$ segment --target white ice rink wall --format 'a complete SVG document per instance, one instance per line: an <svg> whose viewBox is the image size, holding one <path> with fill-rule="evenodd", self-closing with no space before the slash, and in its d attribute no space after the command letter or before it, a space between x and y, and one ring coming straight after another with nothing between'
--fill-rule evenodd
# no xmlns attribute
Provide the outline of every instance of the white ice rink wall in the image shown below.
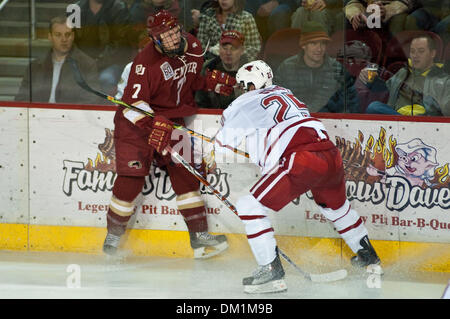
<svg viewBox="0 0 450 319"><path fill-rule="evenodd" d="M33 238L61 236L62 229L72 229L71 241L85 237L88 244L89 230L94 229L103 232L106 224L106 214L116 173L114 152L105 152L104 144L112 141L114 112L112 107L87 107L56 105L34 105L0 102L0 175L0 223L3 230L2 249L31 249L38 247ZM317 114L329 130L330 137L341 150L346 168L347 194L352 206L360 213L372 239L397 245L401 243L437 243L446 247L450 242L450 178L449 174L450 152L450 119L404 118ZM168 236L168 231L187 231L184 222L177 210L173 192L165 172L157 168L152 168L129 227L134 230L153 230ZM305 194L271 217L277 234L283 236L335 239L339 237L331 225L320 213L309 194ZM219 164L217 174L208 176L213 185L234 203L260 178L259 169L237 156ZM204 191L208 209L210 231L231 234L243 234L244 230L240 221L215 196ZM189 119L188 126L209 136L213 135L219 125L220 112L206 111ZM446 254L443 268L448 271L450 256ZM12 226L24 230L20 232L8 230ZM23 236L18 239L12 236Z"/></svg>

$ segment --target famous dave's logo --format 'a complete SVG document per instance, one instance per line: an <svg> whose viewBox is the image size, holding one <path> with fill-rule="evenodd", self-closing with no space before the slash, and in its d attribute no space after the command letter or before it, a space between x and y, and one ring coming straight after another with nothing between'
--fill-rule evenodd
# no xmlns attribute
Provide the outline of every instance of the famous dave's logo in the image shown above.
<svg viewBox="0 0 450 319"><path fill-rule="evenodd" d="M391 135L387 141L385 128L381 128L378 137L369 136L364 145L364 135L360 131L354 143L336 136L336 144L342 155L347 180L346 189L349 200L357 200L361 202L371 202L375 204L385 203L387 209L401 211L410 206L431 208L437 206L443 208L450 208L450 190L449 163L442 165L437 161L437 149L417 137L400 143Z"/></svg>
<svg viewBox="0 0 450 319"><path fill-rule="evenodd" d="M81 191L111 191L113 187L116 176L116 156L114 144L114 131L107 128L105 130L106 135L104 142L98 145L99 153L97 153L95 160L88 158L87 163L81 161L63 160L65 173L63 183L63 191L65 195L71 196L75 188ZM162 200L170 200L174 198L175 194L171 186L169 177L164 170L154 165L153 164L145 183L142 193L148 195L154 192L157 199ZM228 196L230 192L227 179L228 175L217 168L215 174L208 174L208 182L224 196ZM129 161L128 166L134 168L140 168L142 164L138 161ZM205 194L213 194L203 186L200 191Z"/></svg>

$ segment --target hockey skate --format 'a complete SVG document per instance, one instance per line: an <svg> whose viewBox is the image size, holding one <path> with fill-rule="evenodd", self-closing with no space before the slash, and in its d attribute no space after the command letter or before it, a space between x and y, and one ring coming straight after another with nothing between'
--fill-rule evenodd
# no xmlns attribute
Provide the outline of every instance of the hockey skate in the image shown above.
<svg viewBox="0 0 450 319"><path fill-rule="evenodd" d="M360 241L360 245L364 248L358 249L357 255L351 258L351 264L356 267L360 267L361 268L366 267L368 272L373 272L379 274L384 274L380 266L379 266L381 262L380 259L376 253L368 238L368 236L364 236Z"/></svg>
<svg viewBox="0 0 450 319"><path fill-rule="evenodd" d="M278 252L276 258L269 264L263 266L259 266L251 276L243 279L244 292L251 294L262 293L267 293L282 292L287 291L287 286L284 280L285 273L281 263L280 256L279 258Z"/></svg>
<svg viewBox="0 0 450 319"><path fill-rule="evenodd" d="M103 252L109 256L113 256L116 255L121 236L118 236L108 232L103 245Z"/></svg>
<svg viewBox="0 0 450 319"><path fill-rule="evenodd" d="M190 233L190 244L194 251L194 259L204 259L212 257L219 254L228 248L227 239L225 235L212 235L207 232L197 232L193 233Z"/></svg>

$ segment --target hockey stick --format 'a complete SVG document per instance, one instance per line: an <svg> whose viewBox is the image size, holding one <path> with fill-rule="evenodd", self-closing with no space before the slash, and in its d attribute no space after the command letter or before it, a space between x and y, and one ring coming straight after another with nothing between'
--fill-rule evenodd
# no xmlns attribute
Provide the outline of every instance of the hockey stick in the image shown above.
<svg viewBox="0 0 450 319"><path fill-rule="evenodd" d="M171 146L167 146L165 149L179 162L216 196L220 200L237 216L239 217L238 213L235 207L227 198L223 196L209 183L205 177L191 166L180 154L173 150ZM278 248L280 255L290 264L306 278L314 282L328 282L340 280L347 276L347 271L344 269L332 272L320 274L311 274L304 271L291 260L282 250Z"/></svg>
<svg viewBox="0 0 450 319"><path fill-rule="evenodd" d="M87 91L92 93L104 99L108 100L113 103L118 104L124 107L141 113L145 115L150 117L154 117L153 113L146 111L132 105L130 105L122 101L111 96L96 90L90 87L85 80L82 75L77 63L73 58L69 58L69 62L72 68L75 80L79 86ZM194 131L179 124L174 123L173 128L181 130L188 133L192 136L199 138L205 141L210 143L214 143L214 139ZM238 154L249 158L249 154L243 151L236 148L228 148Z"/></svg>

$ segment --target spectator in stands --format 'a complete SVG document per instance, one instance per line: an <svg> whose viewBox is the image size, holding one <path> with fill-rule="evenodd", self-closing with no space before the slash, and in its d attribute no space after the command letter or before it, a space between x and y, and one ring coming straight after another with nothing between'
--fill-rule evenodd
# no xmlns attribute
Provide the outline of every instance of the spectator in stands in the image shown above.
<svg viewBox="0 0 450 319"><path fill-rule="evenodd" d="M48 37L52 47L46 56L42 59L32 61L25 73L18 93L15 98L16 101L25 101L51 103L75 103L96 104L100 103L99 99L90 93L86 92L76 84L71 68L68 62L70 58L76 61L86 81L94 87L96 87L98 75L95 61L80 50L74 44L74 30L67 25L65 16L58 16L50 20Z"/></svg>
<svg viewBox="0 0 450 319"><path fill-rule="evenodd" d="M291 20L291 28L302 28L303 24L307 21L312 20L319 22L326 27L328 34L334 32L335 19L334 17L336 12L332 9L336 9L340 5L340 1L336 0L302 0L301 5L297 9L292 15Z"/></svg>
<svg viewBox="0 0 450 319"><path fill-rule="evenodd" d="M198 30L200 23L200 15L206 11L206 9L213 7L216 8L218 7L218 1L216 0L209 0L205 1L201 1L202 3L195 5L191 3L199 2L197 1L188 2L192 4L190 8L191 18L191 23L187 29L190 33L196 36L197 36Z"/></svg>
<svg viewBox="0 0 450 319"><path fill-rule="evenodd" d="M145 29L148 16L157 12L161 10L166 10L170 12L174 16L178 18L180 14L180 8L178 0L134 0L134 1L130 8L130 22L133 24L142 24Z"/></svg>
<svg viewBox="0 0 450 319"><path fill-rule="evenodd" d="M450 116L450 77L444 69L442 64L433 62L436 56L436 47L433 39L428 36L418 36L411 41L408 66L401 69L386 81L384 81L379 77L375 77L373 81L369 81L368 72L367 68L362 70L358 80L357 87L361 99L368 100L378 99L369 104L366 112L373 114L408 115L432 115L437 116L441 115Z"/></svg>
<svg viewBox="0 0 450 319"><path fill-rule="evenodd" d="M443 39L444 43L450 42L450 0L421 0L420 3L420 8L414 11L407 17L405 25L407 30L423 30L435 32Z"/></svg>
<svg viewBox="0 0 450 319"><path fill-rule="evenodd" d="M79 0L77 3L81 9L81 28L75 28L76 35L75 42L78 47L96 61L99 69L99 81L102 88L106 93L110 94L114 93L124 65L131 59L131 49L128 43L129 39L129 12L126 3L122 0Z"/></svg>
<svg viewBox="0 0 450 319"><path fill-rule="evenodd" d="M219 42L222 31L227 30L237 30L245 36L245 53L250 61L256 59L261 50L261 42L260 35L253 16L248 12L244 10L244 0L218 0L218 6L206 9L200 16L200 23L197 36L202 44L203 48L206 48L209 42L208 51L213 56L219 56Z"/></svg>
<svg viewBox="0 0 450 319"><path fill-rule="evenodd" d="M207 69L213 70L216 69L229 74L234 77L241 66L246 63L249 62L244 54L244 44L245 40L243 35L239 31L233 30L223 31L220 41L219 52L219 56L211 59L204 64L202 71L204 75ZM213 91L209 92L203 91L197 91L196 96L196 101L199 107L210 108L225 109L236 97L234 93L229 96L221 95Z"/></svg>
<svg viewBox="0 0 450 319"><path fill-rule="evenodd" d="M256 24L264 42L276 31L280 29L290 27L290 20L291 16L298 6L297 0L254 0L250 1L246 1L245 10L251 13L255 18Z"/></svg>
<svg viewBox="0 0 450 319"><path fill-rule="evenodd" d="M450 0L443 0L439 18L441 20L434 26L435 27L431 30L436 33L443 39L444 43L450 43Z"/></svg>
<svg viewBox="0 0 450 319"><path fill-rule="evenodd" d="M408 15L416 9L418 8L419 4L418 0L405 0L377 1L355 0L349 0L344 7L344 12L349 24L355 30L367 27L367 16L372 14L371 12L367 12L367 6L371 3L379 5L381 17L382 27L387 26L391 34L392 34L405 30L405 21Z"/></svg>
<svg viewBox="0 0 450 319"><path fill-rule="evenodd" d="M284 87L288 88L306 104L311 112L331 112L335 113L344 112L356 113L359 112L359 103L356 91L353 85L355 81L336 59L329 57L326 53L326 48L330 39L324 26L318 22L314 21L309 21L304 24L299 43L301 50L299 54L288 58L281 63L275 73L275 78L274 82Z"/></svg>
<svg viewBox="0 0 450 319"><path fill-rule="evenodd" d="M415 10L406 18L405 27L406 30L424 30L431 31L439 21L440 19L443 2L442 0L430 0L422 1L424 0L419 0L419 8Z"/></svg>

